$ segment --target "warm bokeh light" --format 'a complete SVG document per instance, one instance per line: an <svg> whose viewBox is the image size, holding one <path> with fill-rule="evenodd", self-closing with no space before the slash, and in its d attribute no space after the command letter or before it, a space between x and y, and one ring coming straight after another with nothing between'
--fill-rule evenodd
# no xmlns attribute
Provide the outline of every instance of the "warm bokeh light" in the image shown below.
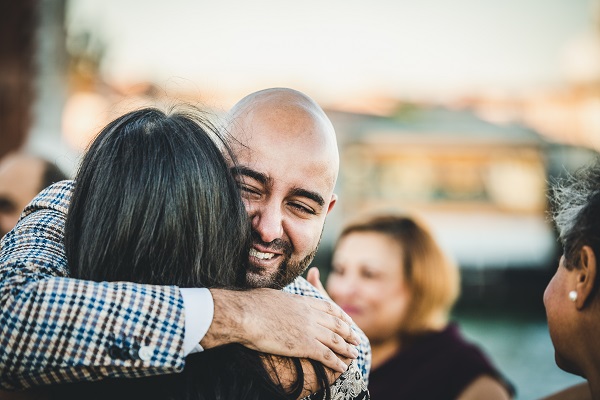
<svg viewBox="0 0 600 400"><path fill-rule="evenodd" d="M82 92L71 95L64 106L62 124L63 122L63 138L72 148L79 151L83 151L98 132L108 121L108 112L109 102L103 97L95 93L84 93Z"/></svg>
<svg viewBox="0 0 600 400"><path fill-rule="evenodd" d="M99 0L79 0L69 2L67 26L70 35L91 34L93 46L103 49L102 71L107 80L130 80L153 81L167 87L175 77L211 97L238 98L256 89L273 86L291 86L306 91L324 104L373 96L443 99L492 89L517 92L536 87L559 84L564 80L563 61L565 51L582 32L593 30L592 1L539 0L479 1L464 0L419 2L376 0L366 3L342 0L296 2L273 0L209 2L190 0L173 0L168 2L129 0L110 2Z"/></svg>

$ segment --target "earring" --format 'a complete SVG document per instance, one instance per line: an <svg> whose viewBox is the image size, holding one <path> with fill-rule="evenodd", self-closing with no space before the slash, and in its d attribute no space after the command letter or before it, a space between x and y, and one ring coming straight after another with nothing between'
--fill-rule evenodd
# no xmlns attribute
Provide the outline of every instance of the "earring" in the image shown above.
<svg viewBox="0 0 600 400"><path fill-rule="evenodd" d="M577 293L575 290L571 290L568 295L570 300L573 302L575 302L577 299L578 294Z"/></svg>

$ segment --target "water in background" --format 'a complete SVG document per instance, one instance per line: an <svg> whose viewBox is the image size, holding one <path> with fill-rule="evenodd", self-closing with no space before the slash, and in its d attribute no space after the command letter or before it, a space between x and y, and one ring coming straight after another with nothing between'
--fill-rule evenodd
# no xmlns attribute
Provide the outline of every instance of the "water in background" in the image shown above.
<svg viewBox="0 0 600 400"><path fill-rule="evenodd" d="M538 399L583 381L580 377L564 372L557 367L554 360L554 351L548 331L542 300L543 291L551 273L516 272L495 276L491 283L479 288L468 286L464 287L461 301L453 314L453 319L459 323L465 336L482 347L501 371L516 387L518 400Z"/></svg>
<svg viewBox="0 0 600 400"><path fill-rule="evenodd" d="M567 373L559 369L554 362L554 352L545 320L537 318L525 319L521 316L508 313L499 314L465 313L457 313L455 320L458 321L465 336L481 346L492 359L495 364L518 390L516 399L523 400L538 399L569 386L582 382L582 378Z"/></svg>

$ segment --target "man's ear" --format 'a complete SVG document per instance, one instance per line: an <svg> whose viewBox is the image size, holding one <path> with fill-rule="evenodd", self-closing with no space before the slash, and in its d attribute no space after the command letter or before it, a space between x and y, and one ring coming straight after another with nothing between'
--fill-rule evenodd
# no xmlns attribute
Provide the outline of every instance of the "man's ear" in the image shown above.
<svg viewBox="0 0 600 400"><path fill-rule="evenodd" d="M575 303L578 310L582 309L588 304L591 299L590 297L594 291L596 282L597 264L594 252L590 246L584 245L580 251L580 268L576 271L577 277L576 290L578 295Z"/></svg>
<svg viewBox="0 0 600 400"><path fill-rule="evenodd" d="M337 201L338 196L334 193L333 193L330 201L328 206L327 213L328 214L330 213L334 206Z"/></svg>

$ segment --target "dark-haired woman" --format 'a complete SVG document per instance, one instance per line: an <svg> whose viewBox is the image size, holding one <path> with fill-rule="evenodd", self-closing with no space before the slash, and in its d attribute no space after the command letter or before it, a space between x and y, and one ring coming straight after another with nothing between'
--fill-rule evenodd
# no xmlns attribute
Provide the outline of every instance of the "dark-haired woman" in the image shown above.
<svg viewBox="0 0 600 400"><path fill-rule="evenodd" d="M66 253L73 277L99 281L127 281L146 284L243 289L250 235L245 209L221 150L227 152L227 144L208 123L193 112L177 112L169 114L150 108L129 113L108 124L93 142L83 159L74 184L67 182L62 189L72 194L65 230ZM314 392L313 398L330 397L329 384L335 378L316 362L268 355L234 344L190 355L182 373L135 379L116 379L56 386L51 393L55 399L83 398L90 399L255 399L300 398ZM330 393L352 393L357 385L351 371L334 383ZM133 343L115 348L115 355L124 359L138 357L143 350ZM364 394L337 398L366 398ZM219 140L217 147L211 136Z"/></svg>

